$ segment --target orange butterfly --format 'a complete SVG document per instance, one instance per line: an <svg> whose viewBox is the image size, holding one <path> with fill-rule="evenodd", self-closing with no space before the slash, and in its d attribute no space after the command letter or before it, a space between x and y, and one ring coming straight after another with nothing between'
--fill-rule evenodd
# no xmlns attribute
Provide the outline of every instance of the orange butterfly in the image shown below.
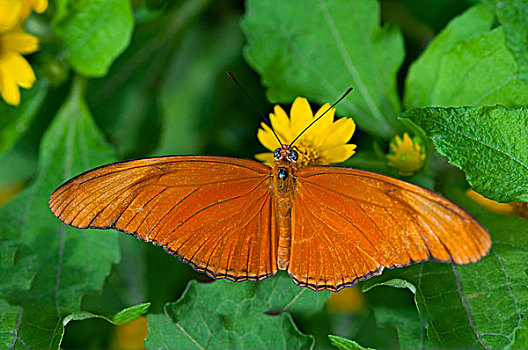
<svg viewBox="0 0 528 350"><path fill-rule="evenodd" d="M225 278L235 281L251 280L258 281L275 274L278 269L287 270L296 284L316 290L336 291L382 272L384 267L399 267L431 259L458 264L475 262L487 253L491 245L490 237L484 228L465 211L452 202L431 191L403 181L371 172L341 167L322 166L298 167L299 154L294 145L295 140L276 149L274 153L275 163L272 167L252 160L210 156L168 156L120 162L93 169L70 180L55 190L48 201L51 211L64 223L80 228L116 229L163 247L197 270L215 278Z"/></svg>

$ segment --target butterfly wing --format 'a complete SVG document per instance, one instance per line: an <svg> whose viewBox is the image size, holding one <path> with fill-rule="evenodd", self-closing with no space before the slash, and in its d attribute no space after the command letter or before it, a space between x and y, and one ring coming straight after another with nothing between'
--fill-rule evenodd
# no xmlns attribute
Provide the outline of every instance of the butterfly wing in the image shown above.
<svg viewBox="0 0 528 350"><path fill-rule="evenodd" d="M64 223L80 228L116 229L162 246L169 252L179 256L181 260L190 264L197 270L215 278L227 278L233 280L259 280L276 273L276 232L270 185L270 167L254 161L220 157L194 156L171 156L120 162L100 167L77 176L56 189L49 199L50 210Z"/></svg>
<svg viewBox="0 0 528 350"><path fill-rule="evenodd" d="M490 237L485 229L466 212L455 204L433 192L415 185L375 173L342 167L310 167L298 169L292 212L292 242L288 271L297 284L316 290L326 289L335 291L354 284L358 281L380 273L384 267L398 267L429 259L460 264L475 262L487 253L491 245Z"/></svg>

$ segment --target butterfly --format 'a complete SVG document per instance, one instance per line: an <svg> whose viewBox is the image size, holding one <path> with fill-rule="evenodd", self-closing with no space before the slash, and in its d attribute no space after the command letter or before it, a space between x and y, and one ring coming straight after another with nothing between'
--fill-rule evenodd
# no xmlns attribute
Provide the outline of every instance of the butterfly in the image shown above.
<svg viewBox="0 0 528 350"><path fill-rule="evenodd" d="M213 156L167 156L119 162L92 169L69 180L54 191L49 200L50 210L64 223L79 228L115 229L164 247L166 251L177 256L196 270L216 279L225 278L234 281L258 281L273 275L279 270L286 270L297 285L316 290L336 291L378 274L385 268L401 267L428 260L461 264L476 262L490 250L491 242L486 229L460 207L436 193L408 182L371 172L351 168L328 166L298 167L299 152L293 144L295 140L289 144L282 144L274 152L275 163L272 167L252 160Z"/></svg>

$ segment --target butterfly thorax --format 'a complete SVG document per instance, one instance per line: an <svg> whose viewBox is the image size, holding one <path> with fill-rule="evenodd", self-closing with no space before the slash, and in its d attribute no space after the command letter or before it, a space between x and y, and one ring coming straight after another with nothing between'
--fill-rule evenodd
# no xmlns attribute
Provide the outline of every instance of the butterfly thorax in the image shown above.
<svg viewBox="0 0 528 350"><path fill-rule="evenodd" d="M291 212L296 179L296 174L297 166L292 162L285 160L277 161L272 171L272 184L273 196L275 204L275 214L276 226L278 229L278 244L277 251L278 255L277 260L278 268L282 270L287 269L290 258L291 236Z"/></svg>
<svg viewBox="0 0 528 350"><path fill-rule="evenodd" d="M274 198L282 197L291 199L291 197L294 191L296 175L298 154L296 150L291 148L289 145L282 145L282 147L276 149L274 153L275 163L272 173L273 190L276 197Z"/></svg>

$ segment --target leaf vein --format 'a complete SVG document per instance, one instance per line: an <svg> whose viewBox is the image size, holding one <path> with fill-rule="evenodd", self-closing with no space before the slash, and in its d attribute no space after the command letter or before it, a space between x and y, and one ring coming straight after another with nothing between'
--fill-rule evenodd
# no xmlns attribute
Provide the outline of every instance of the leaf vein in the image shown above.
<svg viewBox="0 0 528 350"><path fill-rule="evenodd" d="M466 299L463 294L461 282L459 273L455 265L452 263L452 269L455 279L458 294L460 298L463 307L464 307L467 317L469 324L475 335L479 344L485 349L489 349L483 341L481 335L476 327L468 304Z"/></svg>
<svg viewBox="0 0 528 350"><path fill-rule="evenodd" d="M479 139L475 137L472 137L452 128L447 125L437 121L433 121L433 123L436 123L441 126L446 128L449 131L455 134L466 138L479 144L495 151L498 153L503 155L509 158L527 170L528 170L528 164L526 164L520 160L514 157L510 154L492 145L490 145Z"/></svg>
<svg viewBox="0 0 528 350"><path fill-rule="evenodd" d="M380 122L380 126L386 125L386 121L383 115L372 98L366 85L362 80L360 75L351 59L348 51L329 11L325 0L318 0L322 11L325 17L328 26L332 34L333 39L338 47L341 56L346 66L354 81L358 86L358 90L363 97L374 117Z"/></svg>

